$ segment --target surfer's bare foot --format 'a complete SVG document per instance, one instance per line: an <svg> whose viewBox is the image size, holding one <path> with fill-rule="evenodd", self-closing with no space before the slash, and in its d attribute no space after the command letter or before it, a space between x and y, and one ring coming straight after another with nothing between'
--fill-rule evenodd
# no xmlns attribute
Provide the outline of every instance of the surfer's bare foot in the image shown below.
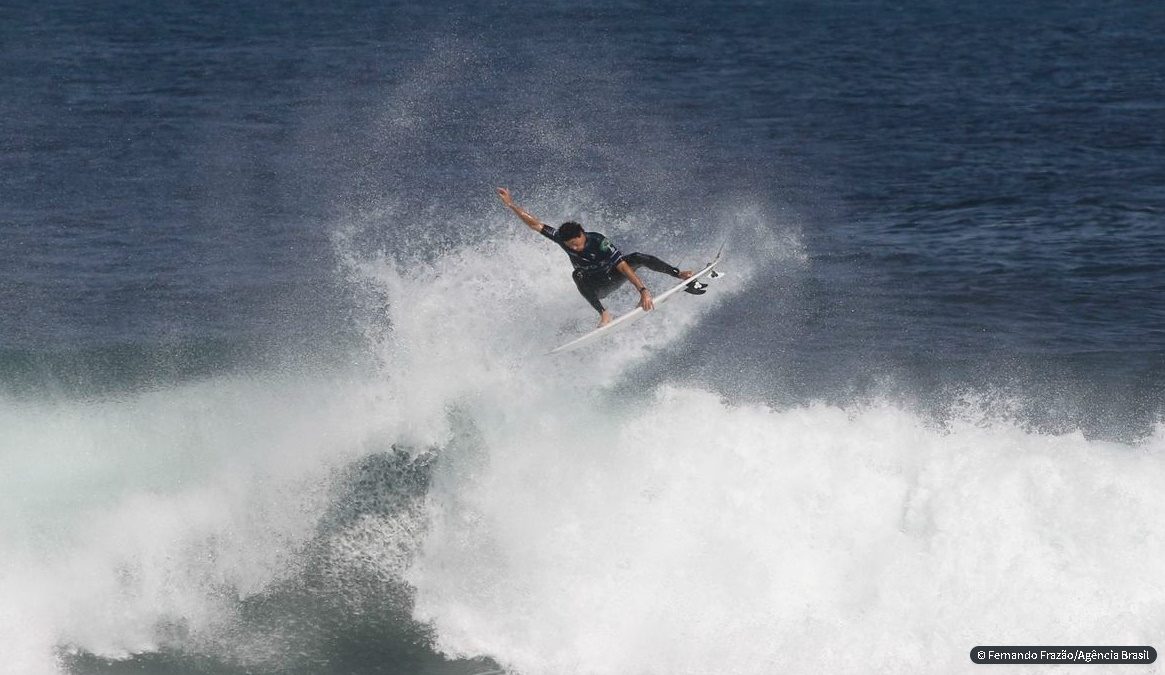
<svg viewBox="0 0 1165 675"><path fill-rule="evenodd" d="M598 325L598 327L602 327L606 325L612 321L612 317L609 311L604 310L601 314Z"/></svg>
<svg viewBox="0 0 1165 675"><path fill-rule="evenodd" d="M680 272L678 278L682 280L688 279L693 276L693 272L689 270L685 270Z"/></svg>

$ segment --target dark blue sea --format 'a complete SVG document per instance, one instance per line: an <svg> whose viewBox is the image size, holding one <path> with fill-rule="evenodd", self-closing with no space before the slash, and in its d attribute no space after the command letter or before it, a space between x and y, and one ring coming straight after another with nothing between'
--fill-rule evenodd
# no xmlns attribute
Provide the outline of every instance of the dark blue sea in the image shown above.
<svg viewBox="0 0 1165 675"><path fill-rule="evenodd" d="M1165 614L1165 92L1165 6L1136 0L905 3L885 1L371 3L9 0L0 13L0 671L15 674L576 674L974 672L967 652L978 644L1161 645ZM724 277L587 349L551 358L546 351L592 328L597 316L573 287L568 257L501 206L498 185L546 224L575 220L619 245L697 269L724 245ZM606 300L617 314L637 302L626 287ZM641 269L649 289L666 289L668 278Z"/></svg>

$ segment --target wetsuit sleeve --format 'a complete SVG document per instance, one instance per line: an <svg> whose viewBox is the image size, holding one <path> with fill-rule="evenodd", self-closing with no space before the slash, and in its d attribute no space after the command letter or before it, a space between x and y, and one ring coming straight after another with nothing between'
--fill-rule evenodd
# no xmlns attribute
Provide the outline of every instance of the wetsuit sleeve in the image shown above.
<svg viewBox="0 0 1165 675"><path fill-rule="evenodd" d="M540 234L557 243L557 232L555 228L551 226L543 224Z"/></svg>

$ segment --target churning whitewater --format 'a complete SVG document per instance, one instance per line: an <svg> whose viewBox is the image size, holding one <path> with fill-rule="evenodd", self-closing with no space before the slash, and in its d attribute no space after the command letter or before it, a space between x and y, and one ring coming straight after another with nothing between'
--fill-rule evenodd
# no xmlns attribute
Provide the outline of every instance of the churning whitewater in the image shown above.
<svg viewBox="0 0 1165 675"><path fill-rule="evenodd" d="M347 264L353 285L389 320L367 327L375 365L367 377L300 373L234 376L91 401L10 401L4 408L3 538L0 637L12 672L54 673L70 653L117 659L154 651L202 654L221 663L265 672L303 667L325 651L294 628L273 628L246 607L327 577L344 606L396 605L427 631L433 648L451 658L487 657L516 673L741 673L961 669L967 645L999 637L1036 644L1081 635L1109 644L1149 644L1163 622L1161 581L1164 429L1133 445L1039 432L983 410L973 397L941 420L883 401L777 407L678 382L627 389L620 379L660 348L704 328L716 305L695 299L666 306L667 318L612 337L602 351L565 359L544 358L542 347L573 327L579 305L558 260L515 233L488 241L489 264L478 247L451 250L422 264L352 256ZM379 498L345 504L349 467L401 453L422 465L421 489L410 491L405 472L388 472ZM775 262L736 252L738 270L715 289L722 304L746 292L764 264L801 265L795 237ZM345 590L345 579L379 580ZM64 491L79 495L72 502L46 496Z"/></svg>

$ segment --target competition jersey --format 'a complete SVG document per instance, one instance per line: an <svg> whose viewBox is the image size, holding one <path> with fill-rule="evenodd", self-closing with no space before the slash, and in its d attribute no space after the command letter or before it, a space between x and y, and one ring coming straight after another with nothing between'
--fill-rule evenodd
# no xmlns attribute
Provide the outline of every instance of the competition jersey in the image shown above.
<svg viewBox="0 0 1165 675"><path fill-rule="evenodd" d="M568 255L574 268L582 271L587 274L608 273L623 259L623 254L604 235L594 232L585 232L586 244L581 252L576 252L568 248L565 243L559 239L556 229L544 224L540 233L558 244Z"/></svg>

